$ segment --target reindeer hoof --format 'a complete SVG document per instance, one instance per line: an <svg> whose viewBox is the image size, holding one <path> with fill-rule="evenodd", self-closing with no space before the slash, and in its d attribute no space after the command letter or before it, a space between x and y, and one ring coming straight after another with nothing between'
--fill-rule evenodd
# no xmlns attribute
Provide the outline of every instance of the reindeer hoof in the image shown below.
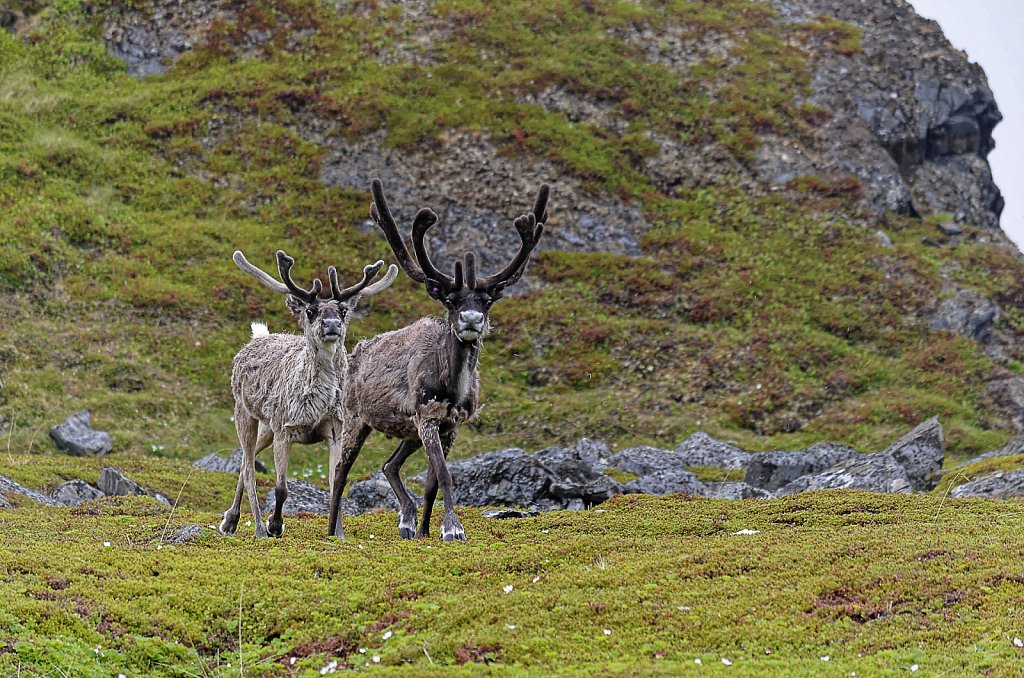
<svg viewBox="0 0 1024 678"><path fill-rule="evenodd" d="M413 529L404 527L399 529L400 535L404 539L410 540L415 538L415 532Z"/></svg>
<svg viewBox="0 0 1024 678"><path fill-rule="evenodd" d="M271 521L268 526L268 531L270 536L277 538L283 537L284 527L283 521L278 523Z"/></svg>
<svg viewBox="0 0 1024 678"><path fill-rule="evenodd" d="M459 541L465 542L467 540L465 532L461 525L458 525L448 529L442 528L442 540L446 542Z"/></svg>
<svg viewBox="0 0 1024 678"><path fill-rule="evenodd" d="M233 536L236 531L239 518L238 514L232 515L230 509L225 514L219 528L220 533L225 536Z"/></svg>

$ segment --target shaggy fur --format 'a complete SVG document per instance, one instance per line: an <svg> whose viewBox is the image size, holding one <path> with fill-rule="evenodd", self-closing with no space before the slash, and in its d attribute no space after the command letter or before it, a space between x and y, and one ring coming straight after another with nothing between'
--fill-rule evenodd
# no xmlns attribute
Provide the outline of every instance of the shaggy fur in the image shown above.
<svg viewBox="0 0 1024 678"><path fill-rule="evenodd" d="M235 404L235 425L244 455L233 505L225 512L220 528L223 534L233 534L237 528L243 491L247 494L254 518L256 537L267 537L268 527L264 526L256 493L255 458L260 451L273 444L277 480L275 488L276 507L269 523L269 535L283 535L282 507L287 497L287 468L291 444L297 442L307 444L338 439L341 431L341 394L347 363L344 341L353 310L361 295L376 294L391 285L397 275L397 267L391 266L386 277L371 286L366 286L383 266L383 262L365 267L362 282L346 290L339 290L334 267L329 270L333 298L324 299L317 296L321 287L318 279L310 291L295 287L289 276L292 261L281 251L278 255L281 276L288 284L280 283L250 264L238 252L234 258L240 268L271 289L288 294L286 301L303 331L302 335L270 334L263 323L253 323L253 338L234 357L231 383Z"/></svg>
<svg viewBox="0 0 1024 678"><path fill-rule="evenodd" d="M548 187L541 187L532 213L514 220L522 241L519 253L501 273L477 280L474 255L467 253L463 262L456 262L454 277L438 271L430 261L423 242L424 234L438 220L430 210L420 210L413 222L413 245L419 266L414 264L387 206L379 179L372 183L374 201L370 214L384 233L400 265L412 279L424 284L429 295L444 304L448 312L444 319L424 318L405 328L362 341L353 349L343 390L344 425L339 447L331 447L332 484L329 535L344 537L340 517L340 497L351 466L372 429L402 440L382 469L399 500L399 532L405 538L428 536L431 512L439 488L444 492L444 517L440 536L446 541L466 539L465 532L454 510L454 494L450 475L445 461L460 425L474 415L478 408L479 385L478 362L483 338L490 328L487 313L507 285L514 284L522 275L544 228ZM407 457L424 446L430 465L424 496L424 513L416 531L417 507L400 477L400 470Z"/></svg>

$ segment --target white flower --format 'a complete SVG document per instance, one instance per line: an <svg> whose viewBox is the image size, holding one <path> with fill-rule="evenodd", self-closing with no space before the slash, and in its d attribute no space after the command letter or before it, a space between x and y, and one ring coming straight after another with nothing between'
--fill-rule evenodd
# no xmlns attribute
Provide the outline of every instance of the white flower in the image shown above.
<svg viewBox="0 0 1024 678"><path fill-rule="evenodd" d="M698 665L702 665L702 660L699 658L695 658L694 661L694 663Z"/></svg>
<svg viewBox="0 0 1024 678"><path fill-rule="evenodd" d="M508 584L503 587L503 591L505 594L509 594L513 589L513 585L512 584Z"/></svg>
<svg viewBox="0 0 1024 678"><path fill-rule="evenodd" d="M820 660L826 662L830 661L830 656L822 656L821 655Z"/></svg>
<svg viewBox="0 0 1024 678"><path fill-rule="evenodd" d="M612 631L609 629L604 629L603 631L604 635L611 635Z"/></svg>
<svg viewBox="0 0 1024 678"><path fill-rule="evenodd" d="M508 624L506 625L509 630L514 630L516 629L516 625L512 624Z"/></svg>
<svg viewBox="0 0 1024 678"><path fill-rule="evenodd" d="M542 532L544 534L549 534L550 530L548 529L543 529Z"/></svg>
<svg viewBox="0 0 1024 678"><path fill-rule="evenodd" d="M683 605L679 605L681 606L677 606L677 609L681 611L688 611L692 609L691 606Z"/></svg>
<svg viewBox="0 0 1024 678"><path fill-rule="evenodd" d="M104 541L103 544L104 547L109 547L111 546L111 542L109 541Z"/></svg>
<svg viewBox="0 0 1024 678"><path fill-rule="evenodd" d="M721 661L725 666L730 666L734 663L728 659L722 656Z"/></svg>
<svg viewBox="0 0 1024 678"><path fill-rule="evenodd" d="M375 535L373 534L369 534L369 539L371 539L371 540L375 538Z"/></svg>
<svg viewBox="0 0 1024 678"><path fill-rule="evenodd" d="M1013 642L1014 645L1019 648L1024 648L1024 641L1022 641L1022 639L1018 637L1014 637Z"/></svg>
<svg viewBox="0 0 1024 678"><path fill-rule="evenodd" d="M367 648L358 648L358 652L362 654L365 654L367 650L365 649Z"/></svg>
<svg viewBox="0 0 1024 678"><path fill-rule="evenodd" d="M540 579L540 576L538 575L533 578L532 583L538 583Z"/></svg>
<svg viewBox="0 0 1024 678"><path fill-rule="evenodd" d="M393 634L391 630L388 630L383 634L382 639L386 641L387 640L391 638Z"/></svg>
<svg viewBox="0 0 1024 678"><path fill-rule="evenodd" d="M910 668L911 673L912 672L914 672L918 671L919 667L917 664L913 664Z"/></svg>
<svg viewBox="0 0 1024 678"><path fill-rule="evenodd" d="M757 530L747 529L742 529L731 534L735 535L752 535L760 532Z"/></svg>
<svg viewBox="0 0 1024 678"><path fill-rule="evenodd" d="M291 658L290 656L289 663L290 665L294 665L296 663L297 659L297 657L293 656Z"/></svg>
<svg viewBox="0 0 1024 678"><path fill-rule="evenodd" d="M372 657L372 661L375 663L380 663L381 659L380 656L375 655Z"/></svg>

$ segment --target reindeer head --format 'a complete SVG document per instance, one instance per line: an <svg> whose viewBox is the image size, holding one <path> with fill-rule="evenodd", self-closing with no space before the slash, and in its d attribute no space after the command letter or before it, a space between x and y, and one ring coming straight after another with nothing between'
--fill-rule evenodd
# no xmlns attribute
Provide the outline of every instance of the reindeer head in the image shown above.
<svg viewBox="0 0 1024 678"><path fill-rule="evenodd" d="M471 252L465 253L463 260L454 264L454 277L441 272L431 262L424 244L424 233L438 221L437 215L428 208L421 209L415 216L412 231L412 239L417 265L412 259L388 207L380 179L373 179L371 186L374 201L371 207L371 217L384 233L399 263L410 278L425 285L428 294L445 305L448 312L448 322L455 336L462 342L473 342L483 337L489 329L488 314L491 305L501 297L504 289L518 281L524 273L531 254L543 232L549 188L545 183L540 187L532 213L515 218L514 225L521 239L520 249L512 261L500 273L481 278L476 276L475 255Z"/></svg>
<svg viewBox="0 0 1024 678"><path fill-rule="evenodd" d="M234 253L233 260L240 269L254 277L267 288L286 295L286 304L295 316L307 339L313 346L326 346L343 345L352 312L362 295L373 295L389 287L397 276L397 266L391 265L386 276L372 286L368 284L382 267L384 262L380 261L364 267L362 280L353 286L343 290L339 287L336 267L331 266L328 270L331 292L331 298L321 298L322 282L316 278L309 290L302 289L292 280L290 272L295 260L280 249L277 253L278 268L282 283L248 262L239 250Z"/></svg>

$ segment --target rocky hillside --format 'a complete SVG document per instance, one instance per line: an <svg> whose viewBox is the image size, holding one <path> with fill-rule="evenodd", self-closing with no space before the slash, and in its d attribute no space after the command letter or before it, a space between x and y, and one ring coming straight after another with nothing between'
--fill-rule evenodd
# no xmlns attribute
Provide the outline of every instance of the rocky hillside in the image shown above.
<svg viewBox="0 0 1024 678"><path fill-rule="evenodd" d="M390 251L367 219L369 178L381 176L401 222L427 204L443 216L430 244L441 260L473 248L487 270L502 264L515 249L511 219L526 209L539 182L553 184L549 230L520 294L497 305L482 367L485 409L458 444L457 455L515 445L535 448L588 435L618 446L646 443L671 447L698 429L753 450L796 449L827 439L873 450L931 416L941 416L951 457L996 449L1024 427L1024 289L1020 256L997 226L1002 201L985 161L1000 114L982 73L902 0L851 3L825 0L679 2L335 2L194 2L0 3L0 205L0 414L5 436L17 451L47 450L46 429L84 406L115 439L115 451L195 457L233 445L228 368L253 319L264 317L275 331L293 326L282 303L237 272L228 258L236 247L264 266L279 246L296 256L301 277L322 276L331 263L350 274ZM350 342L439 310L405 278L351 326ZM390 443L371 438L364 469L372 468Z"/></svg>

